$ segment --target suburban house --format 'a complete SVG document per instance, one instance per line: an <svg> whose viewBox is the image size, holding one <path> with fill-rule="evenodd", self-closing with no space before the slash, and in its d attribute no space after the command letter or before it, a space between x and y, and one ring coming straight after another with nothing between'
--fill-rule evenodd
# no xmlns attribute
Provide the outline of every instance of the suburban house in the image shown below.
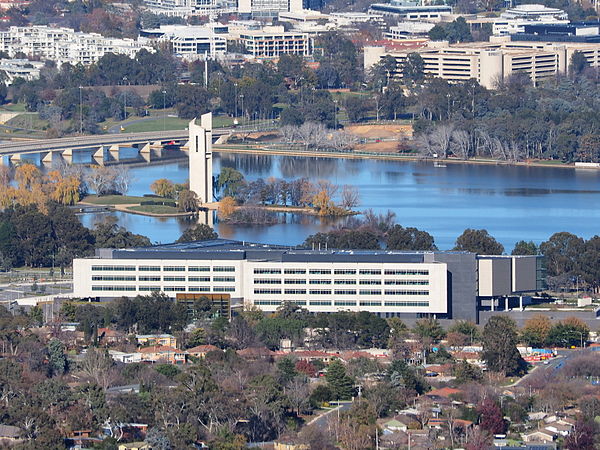
<svg viewBox="0 0 600 450"><path fill-rule="evenodd" d="M186 352L170 346L160 345L153 345L155 346L146 347L139 350L141 354L141 361L148 362L166 363L173 364L185 364L186 360Z"/></svg>
<svg viewBox="0 0 600 450"><path fill-rule="evenodd" d="M553 442L557 437L558 434L546 429L536 430L531 432L522 434L523 441L527 443L534 442L539 442L544 443Z"/></svg>
<svg viewBox="0 0 600 450"><path fill-rule="evenodd" d="M213 345L201 345L194 347L186 350L186 351L189 356L193 356L199 358L205 358L208 353L214 351L220 351L222 350Z"/></svg>
<svg viewBox="0 0 600 450"><path fill-rule="evenodd" d="M150 334L148 335L136 335L136 339L138 346L146 346L157 345L164 346L177 347L177 339L173 336L169 334Z"/></svg>

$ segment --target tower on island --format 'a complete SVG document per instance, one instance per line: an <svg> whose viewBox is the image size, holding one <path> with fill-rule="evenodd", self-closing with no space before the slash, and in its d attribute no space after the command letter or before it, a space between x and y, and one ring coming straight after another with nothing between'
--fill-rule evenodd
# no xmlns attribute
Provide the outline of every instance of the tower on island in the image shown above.
<svg viewBox="0 0 600 450"><path fill-rule="evenodd" d="M213 200L212 157L212 112L201 115L200 121L200 125L196 125L196 118L189 123L189 176L190 190L196 193L201 202L210 204Z"/></svg>

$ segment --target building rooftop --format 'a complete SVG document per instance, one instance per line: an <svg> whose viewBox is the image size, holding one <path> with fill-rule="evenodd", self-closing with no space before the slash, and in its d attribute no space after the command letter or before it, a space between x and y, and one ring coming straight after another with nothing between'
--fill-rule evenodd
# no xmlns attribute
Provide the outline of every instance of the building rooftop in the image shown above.
<svg viewBox="0 0 600 450"><path fill-rule="evenodd" d="M149 247L126 249L100 249L95 257L102 259L162 259L185 260L241 260L264 261L293 262L356 262L393 263L423 263L426 254L444 253L467 254L466 252L431 252L384 250L352 250L320 249L305 249L297 247L254 243L223 239L168 244Z"/></svg>

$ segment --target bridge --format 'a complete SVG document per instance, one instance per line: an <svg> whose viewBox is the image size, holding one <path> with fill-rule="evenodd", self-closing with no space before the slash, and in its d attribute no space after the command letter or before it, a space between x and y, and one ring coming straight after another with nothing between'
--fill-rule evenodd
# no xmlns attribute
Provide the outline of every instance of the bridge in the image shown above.
<svg viewBox="0 0 600 450"><path fill-rule="evenodd" d="M169 130L167 131L131 133L82 136L72 136L63 138L14 141L0 144L0 157L9 156L11 161L19 161L22 155L36 153L40 153L42 162L52 162L53 158L59 156L68 161L72 158L74 150L92 150L94 158L101 164L108 160L119 161L121 147L136 148L143 158L150 162L151 155L160 153L164 146L173 142L183 150L187 150L189 135L189 130ZM232 130L222 129L215 129L212 136L218 139L222 136L229 135Z"/></svg>

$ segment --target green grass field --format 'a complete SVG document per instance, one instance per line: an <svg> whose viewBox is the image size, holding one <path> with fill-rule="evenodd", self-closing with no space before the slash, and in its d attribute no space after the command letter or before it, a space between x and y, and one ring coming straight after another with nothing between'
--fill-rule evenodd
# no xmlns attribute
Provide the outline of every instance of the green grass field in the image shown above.
<svg viewBox="0 0 600 450"><path fill-rule="evenodd" d="M143 201L148 199L148 198L137 196L106 195L106 196L89 195L82 199L82 202L89 203L97 205L109 205L132 204L138 204Z"/></svg>
<svg viewBox="0 0 600 450"><path fill-rule="evenodd" d="M153 214L173 214L181 212L176 208L171 206L159 205L138 205L140 206L135 206L127 208L128 210Z"/></svg>
<svg viewBox="0 0 600 450"><path fill-rule="evenodd" d="M0 106L0 110L4 111L15 112L25 112L26 108L25 109L25 104L21 103L16 103L18 104L8 104Z"/></svg>

